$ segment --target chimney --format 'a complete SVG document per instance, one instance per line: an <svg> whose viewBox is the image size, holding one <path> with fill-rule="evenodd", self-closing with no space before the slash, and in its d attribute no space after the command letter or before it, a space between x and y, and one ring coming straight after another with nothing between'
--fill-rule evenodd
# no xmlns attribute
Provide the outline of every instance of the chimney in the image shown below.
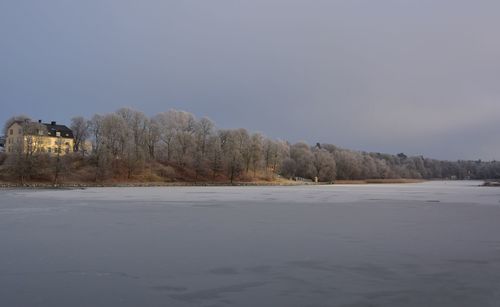
<svg viewBox="0 0 500 307"><path fill-rule="evenodd" d="M42 120L38 120L38 123L42 123Z"/></svg>
<svg viewBox="0 0 500 307"><path fill-rule="evenodd" d="M56 125L56 121L52 121L51 124L52 125Z"/></svg>

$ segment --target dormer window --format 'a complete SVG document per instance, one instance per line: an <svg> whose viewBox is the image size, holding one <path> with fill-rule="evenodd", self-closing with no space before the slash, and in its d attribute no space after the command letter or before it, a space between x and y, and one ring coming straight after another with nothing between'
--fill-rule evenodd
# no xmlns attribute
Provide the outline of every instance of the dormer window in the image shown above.
<svg viewBox="0 0 500 307"><path fill-rule="evenodd" d="M60 137L61 135L61 133L57 131L56 134L57 137Z"/></svg>

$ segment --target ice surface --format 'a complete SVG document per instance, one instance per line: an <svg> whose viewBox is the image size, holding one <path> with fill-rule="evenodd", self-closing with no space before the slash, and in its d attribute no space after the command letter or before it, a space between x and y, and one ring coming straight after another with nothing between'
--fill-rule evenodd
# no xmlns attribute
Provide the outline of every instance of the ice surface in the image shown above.
<svg viewBox="0 0 500 307"><path fill-rule="evenodd" d="M500 298L500 189L479 187L480 182L451 181L398 185L347 185L280 187L206 187L92 188L81 190L0 190L0 306L389 306L499 306Z"/></svg>

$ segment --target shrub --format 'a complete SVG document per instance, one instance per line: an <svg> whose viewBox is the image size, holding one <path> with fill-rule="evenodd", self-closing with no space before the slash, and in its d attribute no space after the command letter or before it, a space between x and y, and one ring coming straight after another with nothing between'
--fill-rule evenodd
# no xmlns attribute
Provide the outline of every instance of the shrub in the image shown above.
<svg viewBox="0 0 500 307"><path fill-rule="evenodd" d="M164 178L173 179L175 178L176 173L174 168L170 166L159 166L157 172L159 176Z"/></svg>

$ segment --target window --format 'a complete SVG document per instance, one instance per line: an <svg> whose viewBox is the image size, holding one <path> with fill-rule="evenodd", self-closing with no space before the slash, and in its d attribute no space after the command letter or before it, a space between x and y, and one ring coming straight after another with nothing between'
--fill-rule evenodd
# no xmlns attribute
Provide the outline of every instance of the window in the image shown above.
<svg viewBox="0 0 500 307"><path fill-rule="evenodd" d="M9 133L11 134L9 135L13 135L13 129L10 129Z"/></svg>
<svg viewBox="0 0 500 307"><path fill-rule="evenodd" d="M20 127L18 130L18 134L22 134L22 129Z"/></svg>
<svg viewBox="0 0 500 307"><path fill-rule="evenodd" d="M56 136L59 137L61 136L61 133L60 132L56 132Z"/></svg>
<svg viewBox="0 0 500 307"><path fill-rule="evenodd" d="M51 148L49 146L47 149L48 153L51 153Z"/></svg>

